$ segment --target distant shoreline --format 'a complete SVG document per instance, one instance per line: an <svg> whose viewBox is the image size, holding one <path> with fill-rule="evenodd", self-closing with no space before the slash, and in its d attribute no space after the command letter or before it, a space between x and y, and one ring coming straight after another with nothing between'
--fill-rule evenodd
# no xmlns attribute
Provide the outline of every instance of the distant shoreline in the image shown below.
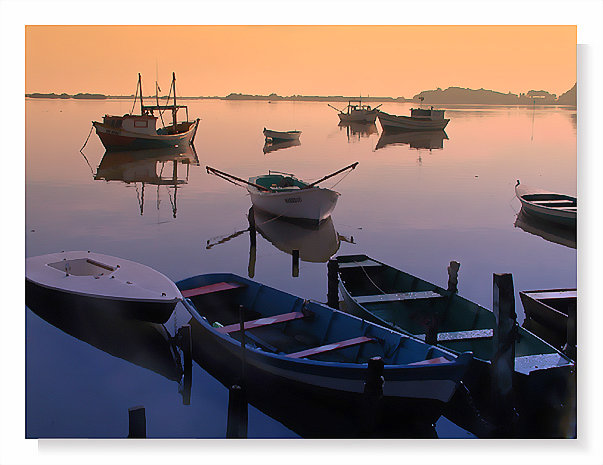
<svg viewBox="0 0 603 465"><path fill-rule="evenodd" d="M214 96L178 97L178 100L206 100L249 101L265 101L271 103L283 101L324 102L344 103L361 100L367 103L405 103L410 102L420 104L458 105L477 104L523 106L539 105L564 106L576 106L576 84L574 87L558 97L545 91L531 91L517 95L510 93L504 94L499 92L483 89L476 90L457 87L453 87L443 90L442 89L423 91L410 99L402 97L383 97L329 96L305 96L301 95L281 96L276 94L264 95L256 95L236 93L232 93L226 96ZM133 100L135 95L117 96L100 94L80 93L72 95L64 93L60 94L52 93L30 93L24 95L28 98L92 100ZM150 102L155 100L156 96L145 96ZM159 100L166 100L164 96Z"/></svg>

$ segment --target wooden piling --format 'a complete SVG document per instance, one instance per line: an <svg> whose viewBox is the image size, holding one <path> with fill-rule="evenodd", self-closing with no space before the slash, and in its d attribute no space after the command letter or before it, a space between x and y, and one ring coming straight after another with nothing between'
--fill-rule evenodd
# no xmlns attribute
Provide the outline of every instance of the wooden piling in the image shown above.
<svg viewBox="0 0 603 465"><path fill-rule="evenodd" d="M573 360L576 360L577 354L577 312L576 303L571 303L568 308L567 333L565 346L563 348L564 352Z"/></svg>
<svg viewBox="0 0 603 465"><path fill-rule="evenodd" d="M367 437L373 437L377 434L381 420L382 414L381 409L382 405L381 401L383 397L384 375L384 363L381 357L374 357L370 359L369 358L364 386L364 406L360 420L363 426L363 435Z"/></svg>
<svg viewBox="0 0 603 465"><path fill-rule="evenodd" d="M253 207L249 208L248 217L249 230L250 242L249 261L248 266L248 277L253 278L255 274L256 252L257 248L255 219L254 214Z"/></svg>
<svg viewBox="0 0 603 465"><path fill-rule="evenodd" d="M338 263L336 259L329 259L327 266L327 305L335 309L339 309L339 303L338 280Z"/></svg>
<svg viewBox="0 0 603 465"><path fill-rule="evenodd" d="M299 275L299 250L292 250L292 277L298 277Z"/></svg>
<svg viewBox="0 0 603 465"><path fill-rule="evenodd" d="M227 423L227 427L226 438L247 438L248 426L248 405L244 388L239 385L234 385L229 388L228 412Z"/></svg>
<svg viewBox="0 0 603 465"><path fill-rule="evenodd" d="M128 438L146 438L146 421L145 408L142 406L136 406L128 409L129 423L129 429Z"/></svg>
<svg viewBox="0 0 603 465"><path fill-rule="evenodd" d="M239 329L241 340L241 382L242 386L245 386L246 368L246 345L245 338L244 315L244 306L239 304L239 323L240 331Z"/></svg>
<svg viewBox="0 0 603 465"><path fill-rule="evenodd" d="M449 278L448 281L448 291L454 293L458 292L458 272L460 267L460 263L456 261L451 261L447 269Z"/></svg>
<svg viewBox="0 0 603 465"><path fill-rule="evenodd" d="M496 321L493 334L494 354L491 365L492 404L494 408L494 415L499 431L499 437L512 437L514 433L514 417L515 419L513 385L515 358L515 343L518 330L512 274L493 274L493 310Z"/></svg>
<svg viewBox="0 0 603 465"><path fill-rule="evenodd" d="M192 338L190 325L183 325L178 331L178 342L183 354L183 387L182 391L183 403L185 405L190 405L190 401L192 381Z"/></svg>

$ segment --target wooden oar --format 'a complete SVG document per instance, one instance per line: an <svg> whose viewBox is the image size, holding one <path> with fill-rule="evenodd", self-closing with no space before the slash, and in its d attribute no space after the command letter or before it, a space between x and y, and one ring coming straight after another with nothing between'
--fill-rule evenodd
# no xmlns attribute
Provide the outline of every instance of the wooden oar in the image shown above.
<svg viewBox="0 0 603 465"><path fill-rule="evenodd" d="M264 191L271 192L271 189L265 187L242 179L208 166L206 166L206 170L209 174L213 174L222 177L226 177L231 178L235 180L252 186Z"/></svg>
<svg viewBox="0 0 603 465"><path fill-rule="evenodd" d="M356 162L352 164L345 167L316 181L302 188L303 189L305 189L313 187L321 182L322 182L348 169L355 169L359 162Z"/></svg>
<svg viewBox="0 0 603 465"><path fill-rule="evenodd" d="M339 109L329 104L327 104L327 105L341 113L343 113L343 110L339 110Z"/></svg>

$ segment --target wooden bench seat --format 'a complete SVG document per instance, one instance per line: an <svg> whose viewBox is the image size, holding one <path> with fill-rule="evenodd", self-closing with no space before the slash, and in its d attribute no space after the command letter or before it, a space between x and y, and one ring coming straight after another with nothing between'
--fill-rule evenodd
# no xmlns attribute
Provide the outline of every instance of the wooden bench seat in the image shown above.
<svg viewBox="0 0 603 465"><path fill-rule="evenodd" d="M563 199L561 200L532 200L531 202L535 204L542 205L546 205L548 204L552 205L559 204L564 204L566 203L572 205L575 203L571 200L567 200Z"/></svg>
<svg viewBox="0 0 603 465"><path fill-rule="evenodd" d="M370 259L366 259L366 260L359 261L345 262L338 263L338 268L342 269L343 268L366 267L378 267L383 266L382 264L377 262Z"/></svg>
<svg viewBox="0 0 603 465"><path fill-rule="evenodd" d="M472 330L452 332L448 332L438 333L437 338L437 342L447 342L464 340L468 340L489 338L493 337L493 329L482 329L480 330ZM425 336L426 335L422 334L416 336L420 339L425 340Z"/></svg>
<svg viewBox="0 0 603 465"><path fill-rule="evenodd" d="M184 297L187 298L219 292L229 290L245 287L246 285L242 283L234 282L220 282L216 283L191 289L182 290L181 292Z"/></svg>
<svg viewBox="0 0 603 465"><path fill-rule="evenodd" d="M357 303L362 304L367 303L390 302L409 300L413 300L435 298L439 298L443 297L442 295L432 291L418 291L412 292L386 294L382 294L354 297Z"/></svg>
<svg viewBox="0 0 603 465"><path fill-rule="evenodd" d="M374 341L374 339L366 336L362 336L354 338L313 348L290 354L286 356L293 358L301 358L310 356L352 346L368 342Z"/></svg>
<svg viewBox="0 0 603 465"><path fill-rule="evenodd" d="M296 312L282 314L248 321L244 323L244 329L247 330L259 327L271 325L303 318L309 315L308 313ZM218 328L215 329L222 334L227 334L241 330L240 329L240 323L236 323Z"/></svg>
<svg viewBox="0 0 603 465"><path fill-rule="evenodd" d="M449 360L444 357L436 357L438 358L429 359L411 363L408 365L427 365L436 364L447 363L451 363L453 362Z"/></svg>

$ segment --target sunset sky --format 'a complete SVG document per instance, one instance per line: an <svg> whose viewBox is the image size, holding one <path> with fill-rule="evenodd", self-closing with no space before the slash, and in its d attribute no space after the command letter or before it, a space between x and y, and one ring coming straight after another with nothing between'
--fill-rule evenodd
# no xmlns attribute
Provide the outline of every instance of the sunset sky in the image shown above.
<svg viewBox="0 0 603 465"><path fill-rule="evenodd" d="M178 95L187 96L213 95L222 96L235 92L258 94L346 95L410 97L424 90L454 86L518 93L533 90L545 90L558 95L570 89L576 81L576 53L577 31L575 26L536 26L27 26L25 33L26 69L26 92L134 94L138 72L142 73L145 95L152 94L157 73L160 87L167 92L172 71L176 71Z"/></svg>

